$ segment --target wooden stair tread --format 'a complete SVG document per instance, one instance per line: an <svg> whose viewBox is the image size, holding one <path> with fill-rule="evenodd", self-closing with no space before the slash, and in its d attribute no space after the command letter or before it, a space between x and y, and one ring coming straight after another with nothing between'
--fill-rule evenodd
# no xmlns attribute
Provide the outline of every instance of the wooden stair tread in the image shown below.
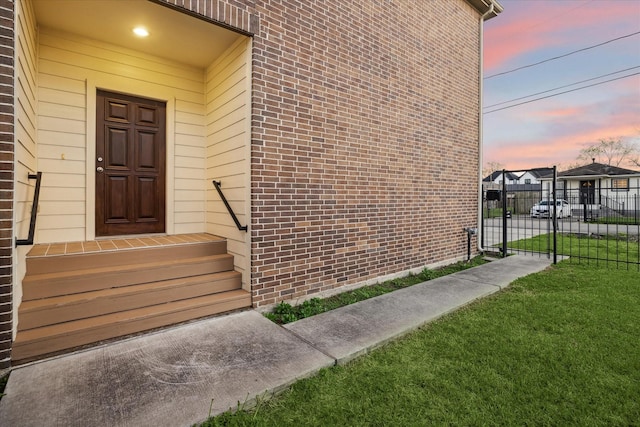
<svg viewBox="0 0 640 427"><path fill-rule="evenodd" d="M222 272L183 278L172 279L163 281L146 283L120 287L103 289L99 290L40 299L27 301L21 303L20 308L21 312L35 311L52 306L58 306L83 303L97 299L118 296L137 294L148 292L156 292L173 287L196 283L210 282L223 279L241 277L241 274L235 271L225 271Z"/></svg>
<svg viewBox="0 0 640 427"><path fill-rule="evenodd" d="M82 270L90 268L109 267L114 267L118 265L136 264L152 258L156 261L174 260L180 258L190 258L202 256L227 254L227 242L223 239L206 241L153 247L142 247L79 253L60 254L45 256L27 256L27 270L31 275L51 273L67 270Z"/></svg>
<svg viewBox="0 0 640 427"><path fill-rule="evenodd" d="M101 327L108 327L117 328L119 324L160 316L196 307L211 305L225 301L247 298L251 295L246 290L236 290L222 293L184 300L176 301L155 306L150 306L137 309L63 323L25 331L18 334L14 342L14 346L19 346L27 342L42 341L63 335L69 335L79 331L95 329Z"/></svg>
<svg viewBox="0 0 640 427"><path fill-rule="evenodd" d="M102 317L102 322L90 319L74 322L69 322L75 329L63 330L59 328L65 324L23 332L19 332L12 348L12 362L16 364L24 363L62 352L67 352L79 347L142 332L153 329L239 309L249 308L251 304L251 297L249 292L240 290L216 295L212 298L202 298L190 305L185 302L165 304L162 311L150 306L151 312L143 309L132 312L135 317L128 319L122 316L107 315Z"/></svg>
<svg viewBox="0 0 640 427"><path fill-rule="evenodd" d="M241 273L233 271L225 272L122 287L28 301L24 302L20 307L17 327L19 332L45 326L150 306L156 306L170 302L210 295L241 289Z"/></svg>
<svg viewBox="0 0 640 427"><path fill-rule="evenodd" d="M41 275L27 275L23 281L23 301L54 297L104 289L182 278L233 270L233 256L228 254L177 260L169 262L152 262L121 266L114 268L110 267L63 273L53 273Z"/></svg>
<svg viewBox="0 0 640 427"><path fill-rule="evenodd" d="M221 259L232 258L232 255L226 254L220 254L200 257L181 259L176 259L169 261L158 261L130 264L118 266L112 266L51 273L35 274L27 274L23 280L24 284L32 282L49 280L66 279L91 275L109 274L113 273L115 274L124 273L130 271L148 270L160 267L166 268L186 264L193 264Z"/></svg>

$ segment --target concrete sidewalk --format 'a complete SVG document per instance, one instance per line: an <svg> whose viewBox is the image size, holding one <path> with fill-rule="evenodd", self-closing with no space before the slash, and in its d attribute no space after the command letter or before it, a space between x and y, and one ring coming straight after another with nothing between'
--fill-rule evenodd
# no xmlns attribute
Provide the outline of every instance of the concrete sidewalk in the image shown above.
<svg viewBox="0 0 640 427"><path fill-rule="evenodd" d="M299 379L313 374L322 368L345 362L477 299L498 291L519 277L543 270L552 263L547 259L521 256L512 256L497 261L334 310L281 327L271 322L253 310L196 322L19 367L12 372L0 405L0 424L4 426L140 426L188 426L205 420L209 414L218 414L245 402L277 392Z"/></svg>

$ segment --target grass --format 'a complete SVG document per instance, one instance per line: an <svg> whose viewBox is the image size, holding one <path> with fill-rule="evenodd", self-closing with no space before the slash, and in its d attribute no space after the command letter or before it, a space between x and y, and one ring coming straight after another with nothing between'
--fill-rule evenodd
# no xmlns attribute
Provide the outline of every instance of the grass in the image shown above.
<svg viewBox="0 0 640 427"><path fill-rule="evenodd" d="M425 269L419 273L373 285L342 293L325 299L313 298L295 306L282 302L275 306L271 312L265 313L265 317L279 324L289 323L324 312L400 289L480 265L485 263L482 256L472 258L469 262L460 262L436 269Z"/></svg>
<svg viewBox="0 0 640 427"><path fill-rule="evenodd" d="M591 222L594 222L592 223L609 224L633 225L640 225L640 218L613 216L615 217L601 217Z"/></svg>
<svg viewBox="0 0 640 427"><path fill-rule="evenodd" d="M640 287L638 273L563 262L543 272L517 280L507 290L477 302L349 364L324 370L314 377L298 382L280 396L263 403L256 412L227 413L211 419L203 426L350 426L391 425L414 426L447 425L517 425L624 426L637 425L640 418L640 348L637 344L640 333Z"/></svg>
<svg viewBox="0 0 640 427"><path fill-rule="evenodd" d="M611 262L629 263L640 263L640 254L638 240L637 236L618 235L614 236L592 236L558 233L557 238L558 255L568 255L577 258L599 259ZM508 244L509 248L546 253L549 251L549 247L553 245L552 239L549 235L543 234L532 238L515 241Z"/></svg>
<svg viewBox="0 0 640 427"><path fill-rule="evenodd" d="M503 209L501 208L485 208L484 211L484 218L501 218L502 216Z"/></svg>

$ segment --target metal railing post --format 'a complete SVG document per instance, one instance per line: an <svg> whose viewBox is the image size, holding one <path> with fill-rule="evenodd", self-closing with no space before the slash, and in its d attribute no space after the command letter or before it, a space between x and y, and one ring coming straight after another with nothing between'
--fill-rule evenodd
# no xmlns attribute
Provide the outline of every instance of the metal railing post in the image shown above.
<svg viewBox="0 0 640 427"><path fill-rule="evenodd" d="M557 181L557 168L554 164L553 169L553 200L554 210L553 214L554 218L553 241L553 264L557 264L557 234L558 222L557 207L558 209L557 202L557 187L556 189ZM564 209L564 206L561 207Z"/></svg>
<svg viewBox="0 0 640 427"><path fill-rule="evenodd" d="M36 179L33 202L31 209L31 214L29 230L29 234L27 239L17 239L16 237L15 243L16 247L23 245L32 245L34 241L35 230L38 210L40 188L41 184L42 172L38 172L35 174L29 174L28 177L29 180Z"/></svg>
<svg viewBox="0 0 640 427"><path fill-rule="evenodd" d="M507 205L506 174L506 170L503 169L502 176L502 217L503 239L503 243L502 247L503 257L507 256L507 212Z"/></svg>
<svg viewBox="0 0 640 427"><path fill-rule="evenodd" d="M220 197L228 211L238 230L243 231L247 231L249 226L242 226L239 221L236 215L228 202L221 189L221 181L212 180L215 187Z"/></svg>

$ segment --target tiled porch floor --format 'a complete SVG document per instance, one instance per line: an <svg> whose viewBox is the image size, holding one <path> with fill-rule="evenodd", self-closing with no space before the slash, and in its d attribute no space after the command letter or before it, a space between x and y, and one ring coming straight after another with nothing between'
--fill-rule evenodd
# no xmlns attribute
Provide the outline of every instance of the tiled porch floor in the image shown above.
<svg viewBox="0 0 640 427"><path fill-rule="evenodd" d="M36 244L29 252L27 256L32 257L43 257L72 254L93 253L98 252L128 250L137 248L167 246L185 244L202 243L206 242L224 240L224 238L206 233L158 236L128 237L90 241L61 243L41 244Z"/></svg>

